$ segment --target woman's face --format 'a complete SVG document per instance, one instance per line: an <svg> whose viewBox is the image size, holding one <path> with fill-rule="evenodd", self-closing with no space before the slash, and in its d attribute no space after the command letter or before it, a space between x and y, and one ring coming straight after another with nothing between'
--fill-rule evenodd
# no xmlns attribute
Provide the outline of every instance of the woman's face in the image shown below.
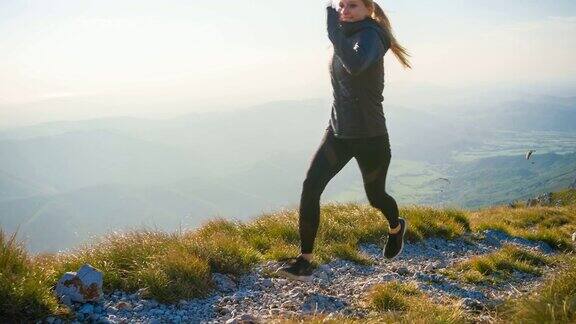
<svg viewBox="0 0 576 324"><path fill-rule="evenodd" d="M362 0L339 0L339 6L340 20L346 22L353 22L362 20L371 14L368 8L364 4Z"/></svg>

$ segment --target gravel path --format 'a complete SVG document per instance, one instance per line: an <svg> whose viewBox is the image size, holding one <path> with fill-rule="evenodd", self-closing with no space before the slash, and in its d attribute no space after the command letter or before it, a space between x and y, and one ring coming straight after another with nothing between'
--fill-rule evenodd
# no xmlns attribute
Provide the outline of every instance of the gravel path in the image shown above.
<svg viewBox="0 0 576 324"><path fill-rule="evenodd" d="M432 238L415 244L406 244L401 255L392 261L383 258L381 248L372 244L360 246L361 252L374 261L373 265L365 266L344 260L335 260L316 269L313 281L308 283L279 278L270 278L264 274L278 268L281 263L271 261L255 266L252 271L237 278L222 274L214 274L213 278L219 288L208 297L181 301L176 305L164 305L151 300L141 299L138 293L128 294L118 291L105 296L104 301L98 304L75 305L78 322L113 323L233 323L244 321L264 322L279 315L289 317L305 314L323 313L330 316L341 315L362 318L368 315L367 310L360 307L358 302L372 285L394 280L414 282L434 299L441 301L447 298L456 297L461 300L461 307L471 312L479 312L505 299L533 289L540 281L539 277L519 272L514 273L510 281L497 285L472 285L454 281L439 273L440 270L472 256L485 254L496 250L505 242L549 254L554 252L546 243L530 241L511 237L499 231L488 230L479 238L462 238L451 240ZM48 318L47 323L61 323L60 319Z"/></svg>

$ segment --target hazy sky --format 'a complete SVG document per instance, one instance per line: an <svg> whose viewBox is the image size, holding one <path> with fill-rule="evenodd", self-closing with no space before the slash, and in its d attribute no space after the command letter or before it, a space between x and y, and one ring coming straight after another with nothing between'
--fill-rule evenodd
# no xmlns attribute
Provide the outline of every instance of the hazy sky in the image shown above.
<svg viewBox="0 0 576 324"><path fill-rule="evenodd" d="M9 115L20 104L65 98L97 97L104 102L118 100L116 111L137 114L138 110L177 111L196 110L216 104L232 106L237 103L330 96L328 60L331 51L325 29L325 1L296 0L292 1L261 0L229 1L165 0L0 0L0 117ZM397 38L412 54L413 70L403 70L389 51L385 59L387 87L397 84L431 84L441 86L461 86L497 82L517 82L573 79L576 74L576 0L546 0L469 1L446 0L426 1L403 0L379 2L391 19ZM137 108L147 103L149 108Z"/></svg>

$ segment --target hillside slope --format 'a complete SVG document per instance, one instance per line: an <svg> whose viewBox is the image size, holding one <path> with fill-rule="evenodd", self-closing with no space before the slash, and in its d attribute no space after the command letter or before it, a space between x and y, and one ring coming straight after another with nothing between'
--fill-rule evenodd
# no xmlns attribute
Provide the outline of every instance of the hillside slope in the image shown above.
<svg viewBox="0 0 576 324"><path fill-rule="evenodd" d="M576 190L553 193L551 205L530 207L496 206L474 212L413 206L402 208L401 213L409 221L408 242L402 255L391 261L381 257L382 238L386 236L388 226L379 212L370 206L352 203L324 205L315 253L316 272L312 283L292 282L276 276L273 271L288 258L298 254L297 210L285 210L261 215L247 223L214 218L197 230L172 233L141 230L104 237L99 243L65 254L29 256L14 239L0 235L0 317L9 320L37 319L52 315L51 321L61 322L63 318L90 321L125 322L130 320L149 322L221 322L242 316L257 321L295 321L362 322L379 321L464 323L481 321L508 322L523 314L522 320L538 322L554 319L561 322L576 320L576 308L565 305L574 305L575 285L576 267L570 235L576 230ZM60 306L50 289L65 271L74 271L85 262L103 270L105 295L102 301L93 305ZM547 293L553 286L555 290L553 296Z"/></svg>

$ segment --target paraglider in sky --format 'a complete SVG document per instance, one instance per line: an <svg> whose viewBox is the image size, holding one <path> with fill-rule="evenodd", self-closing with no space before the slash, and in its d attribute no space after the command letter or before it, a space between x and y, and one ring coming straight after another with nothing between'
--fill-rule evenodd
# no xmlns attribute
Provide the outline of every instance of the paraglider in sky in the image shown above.
<svg viewBox="0 0 576 324"><path fill-rule="evenodd" d="M442 192L446 189L447 189L448 185L451 183L449 179L441 177L438 178L432 181L432 186L435 187Z"/></svg>
<svg viewBox="0 0 576 324"><path fill-rule="evenodd" d="M441 178L436 179L439 180L441 180L447 182L449 184L450 184L450 180L449 179L440 177Z"/></svg>
<svg viewBox="0 0 576 324"><path fill-rule="evenodd" d="M527 161L528 160L529 160L534 152L536 151L534 150L528 150L525 157ZM534 164L533 160L532 163L533 164Z"/></svg>

